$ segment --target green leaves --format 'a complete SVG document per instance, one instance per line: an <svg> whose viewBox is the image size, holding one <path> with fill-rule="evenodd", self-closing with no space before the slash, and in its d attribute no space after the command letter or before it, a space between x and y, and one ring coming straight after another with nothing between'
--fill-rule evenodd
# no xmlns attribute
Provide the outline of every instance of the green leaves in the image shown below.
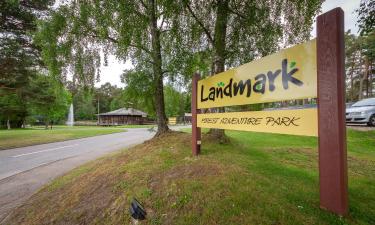
<svg viewBox="0 0 375 225"><path fill-rule="evenodd" d="M261 85L260 83L256 85L255 88L255 89L259 91L260 90L262 89L262 83Z"/></svg>
<svg viewBox="0 0 375 225"><path fill-rule="evenodd" d="M375 3L372 1L362 0L358 9L354 10L357 14L357 22L359 29L360 35L363 36L369 35L374 32L375 22L374 18L375 12Z"/></svg>
<svg viewBox="0 0 375 225"><path fill-rule="evenodd" d="M296 64L295 60L294 62L293 60L290 64L290 68L294 68Z"/></svg>
<svg viewBox="0 0 375 225"><path fill-rule="evenodd" d="M41 89L31 92L30 84L35 78L37 74L37 68L43 68L44 64L41 61L41 56L39 47L34 40L34 33L36 29L36 25L37 15L41 14L48 9L48 0L29 1L11 0L2 0L0 3L1 26L0 24L0 113L0 128L8 118L11 124L20 126L28 115L30 106L31 96L35 92L39 92Z"/></svg>
<svg viewBox="0 0 375 225"><path fill-rule="evenodd" d="M216 84L218 85L216 86L220 87L224 87L226 85L222 82L220 82Z"/></svg>

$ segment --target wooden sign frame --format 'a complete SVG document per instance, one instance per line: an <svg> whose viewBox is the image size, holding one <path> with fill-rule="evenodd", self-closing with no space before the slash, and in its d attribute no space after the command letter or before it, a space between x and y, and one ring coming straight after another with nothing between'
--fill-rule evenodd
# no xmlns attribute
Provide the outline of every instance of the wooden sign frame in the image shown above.
<svg viewBox="0 0 375 225"><path fill-rule="evenodd" d="M346 136L345 111L345 81L344 16L344 11L340 8L336 8L317 17L317 77L318 121L319 161L320 208L324 209L340 215L348 215L348 186L347 163ZM197 107L197 98L198 82L200 79L200 74L194 74L192 81L192 153L195 157L200 154L201 138L201 128L197 126L197 114L201 112Z"/></svg>

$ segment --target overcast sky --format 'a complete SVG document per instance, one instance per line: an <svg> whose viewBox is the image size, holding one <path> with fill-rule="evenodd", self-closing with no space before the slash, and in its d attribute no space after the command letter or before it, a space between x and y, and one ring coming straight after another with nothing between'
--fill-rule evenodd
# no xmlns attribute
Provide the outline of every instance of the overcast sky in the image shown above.
<svg viewBox="0 0 375 225"><path fill-rule="evenodd" d="M357 19L355 11L359 6L361 0L326 0L322 6L322 13L326 12L332 9L337 7L341 7L344 11L345 15L345 30L351 29L352 33L358 34L358 28L356 24ZM120 87L124 86L120 80L120 76L123 70L127 68L131 68L131 63L129 62L126 63L117 61L114 56L109 56L108 61L108 66L102 66L101 71L101 78L100 82L95 85L99 86L109 81L112 85L116 85ZM311 36L316 38L316 31L315 29L316 25L314 22L312 33L311 31Z"/></svg>

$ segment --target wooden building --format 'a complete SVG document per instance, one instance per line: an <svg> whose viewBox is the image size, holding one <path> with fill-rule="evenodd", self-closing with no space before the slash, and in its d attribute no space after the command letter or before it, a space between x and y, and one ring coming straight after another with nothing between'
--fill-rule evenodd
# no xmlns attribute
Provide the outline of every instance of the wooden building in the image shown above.
<svg viewBox="0 0 375 225"><path fill-rule="evenodd" d="M98 114L99 119L98 122L99 125L107 126L116 125L137 124L143 124L148 121L147 119L147 115L146 113L136 109L131 108L125 109L127 108L122 108L117 110L105 113Z"/></svg>
<svg viewBox="0 0 375 225"><path fill-rule="evenodd" d="M192 120L192 114L190 113L185 113L184 116L170 117L168 119L168 123L169 125L184 124L191 124Z"/></svg>

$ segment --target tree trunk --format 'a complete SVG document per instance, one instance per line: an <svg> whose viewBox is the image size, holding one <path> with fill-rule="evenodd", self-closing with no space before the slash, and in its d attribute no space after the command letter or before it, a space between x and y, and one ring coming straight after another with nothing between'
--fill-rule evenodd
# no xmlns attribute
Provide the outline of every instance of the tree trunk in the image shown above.
<svg viewBox="0 0 375 225"><path fill-rule="evenodd" d="M373 69L372 65L372 61L370 64L370 82L369 80L370 84L370 93L369 94L371 98L372 96L373 91L372 93L373 86L372 82L373 84L372 74L372 67Z"/></svg>
<svg viewBox="0 0 375 225"><path fill-rule="evenodd" d="M225 69L225 65L226 49L225 50L226 42L226 38L228 18L228 0L219 0L217 3L216 19L215 24L213 54L213 68L214 74L222 73ZM210 133L220 139L224 139L225 135L224 130L220 129L210 129ZM225 107L220 107L213 111L220 112L225 112Z"/></svg>
<svg viewBox="0 0 375 225"><path fill-rule="evenodd" d="M358 99L358 100L362 100L363 96L363 91L362 93L363 85L363 80L364 82L363 76L360 80L359 84Z"/></svg>
<svg viewBox="0 0 375 225"><path fill-rule="evenodd" d="M158 136L169 131L168 125L167 124L167 120L165 112L165 108L163 88L163 81L162 62L161 51L160 36L160 32L157 26L157 22L156 11L157 9L155 4L155 0L149 0L150 29L151 31L152 53L153 69L153 73L155 101L155 107L157 118L157 122L158 130L155 136Z"/></svg>
<svg viewBox="0 0 375 225"><path fill-rule="evenodd" d="M368 59L369 58L365 57L365 67L363 75L361 79L360 78L359 89L359 100L363 99L363 83L367 76L368 70Z"/></svg>
<svg viewBox="0 0 375 225"><path fill-rule="evenodd" d="M26 128L26 115L24 115L26 114L22 115L21 120L21 128Z"/></svg>
<svg viewBox="0 0 375 225"><path fill-rule="evenodd" d="M350 93L351 97L351 102L355 101L354 100L354 86L353 88L354 84L353 76L354 72L354 57L353 59L351 69L352 69L351 72L351 79L350 77L351 81L351 85L350 89L351 89Z"/></svg>
<svg viewBox="0 0 375 225"><path fill-rule="evenodd" d="M49 129L48 126L49 128L49 123L47 119L45 122L45 129L48 130Z"/></svg>
<svg viewBox="0 0 375 225"><path fill-rule="evenodd" d="M369 62L368 57L366 57L365 64L365 68L366 78L365 76L366 82L366 98L370 97L369 96Z"/></svg>
<svg viewBox="0 0 375 225"><path fill-rule="evenodd" d="M7 124L7 129L10 130L11 128L9 116L8 115Z"/></svg>

